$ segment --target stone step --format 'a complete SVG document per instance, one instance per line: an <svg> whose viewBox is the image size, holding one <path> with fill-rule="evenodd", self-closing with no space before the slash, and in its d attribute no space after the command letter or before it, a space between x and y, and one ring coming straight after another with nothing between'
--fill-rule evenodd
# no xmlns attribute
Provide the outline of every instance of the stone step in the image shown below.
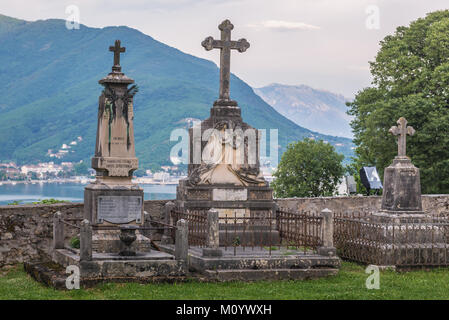
<svg viewBox="0 0 449 320"><path fill-rule="evenodd" d="M198 270L202 270L206 269L213 270L237 270L241 269L250 270L256 270L291 269L327 268L340 268L340 260L337 256L327 257L314 254L312 255L304 255L270 256L266 254L262 255L253 254L251 255L239 255L235 256L231 255L224 255L220 257L205 257L198 253L190 251L189 256L190 266Z"/></svg>
<svg viewBox="0 0 449 320"><path fill-rule="evenodd" d="M204 273L207 276L209 280L222 281L247 281L270 280L304 280L317 278L336 275L338 273L338 269L332 268L319 268L313 269L270 269L250 270L246 269L226 270L205 270Z"/></svg>

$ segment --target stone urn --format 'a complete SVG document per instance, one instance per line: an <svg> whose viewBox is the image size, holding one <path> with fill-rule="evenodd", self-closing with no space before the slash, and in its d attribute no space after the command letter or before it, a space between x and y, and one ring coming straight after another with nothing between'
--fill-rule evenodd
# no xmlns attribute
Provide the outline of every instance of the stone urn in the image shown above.
<svg viewBox="0 0 449 320"><path fill-rule="evenodd" d="M121 249L119 253L120 256L134 256L136 255L136 251L131 248L132 243L136 240L137 236L136 235L136 231L137 227L135 226L121 226L120 229L120 234L119 238L120 238L122 244Z"/></svg>

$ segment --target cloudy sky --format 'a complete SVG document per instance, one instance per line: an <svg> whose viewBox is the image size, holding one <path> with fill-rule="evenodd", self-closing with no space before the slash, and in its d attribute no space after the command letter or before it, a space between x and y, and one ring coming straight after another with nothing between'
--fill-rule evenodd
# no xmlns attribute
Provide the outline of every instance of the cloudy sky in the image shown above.
<svg viewBox="0 0 449 320"><path fill-rule="evenodd" d="M81 23L93 27L124 25L137 29L169 45L191 54L218 62L219 58L218 52L204 50L199 43L207 36L219 37L218 24L227 17L234 24L233 39L245 37L251 44L251 48L244 54L232 53L232 72L254 87L260 87L274 82L295 85L304 84L342 94L350 98L360 89L370 84L368 61L372 61L379 47L378 43L385 35L390 34L400 25L405 25L431 11L449 8L448 0L240 0L71 0L1 0L0 13L6 15L31 21L40 19L57 18L65 19L70 15L65 12L68 5L76 5L79 9Z"/></svg>

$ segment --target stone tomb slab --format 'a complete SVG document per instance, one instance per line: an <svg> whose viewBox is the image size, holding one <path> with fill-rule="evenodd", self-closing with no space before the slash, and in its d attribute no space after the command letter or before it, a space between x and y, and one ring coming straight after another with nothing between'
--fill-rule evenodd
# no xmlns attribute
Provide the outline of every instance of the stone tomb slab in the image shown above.
<svg viewBox="0 0 449 320"><path fill-rule="evenodd" d="M132 222L141 223L141 219L142 211L143 201L142 197L138 196L107 196L103 195L98 197L98 204L97 219L99 223L108 222L116 224L124 224Z"/></svg>

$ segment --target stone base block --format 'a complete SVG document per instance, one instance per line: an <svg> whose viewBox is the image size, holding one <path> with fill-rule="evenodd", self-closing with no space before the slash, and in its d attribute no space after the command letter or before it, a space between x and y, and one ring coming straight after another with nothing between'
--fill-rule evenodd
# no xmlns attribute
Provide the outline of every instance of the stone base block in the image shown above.
<svg viewBox="0 0 449 320"><path fill-rule="evenodd" d="M247 248L218 248L222 250L222 256L217 257L209 256L203 256L203 249L198 247L190 247L189 252L189 267L199 272L203 272L206 270L236 270L285 269L302 269L331 268L339 269L341 262L337 256L325 256L310 252L305 253L299 250L292 250L283 248L282 250L271 250L271 256L268 249L259 247ZM174 245L160 245L161 249L168 253L172 253L174 249Z"/></svg>
<svg viewBox="0 0 449 320"><path fill-rule="evenodd" d="M70 265L76 265L80 267L81 280L96 279L104 280L121 278L124 279L134 279L169 278L185 276L187 271L185 262L175 260L172 254L156 251L149 253L141 253L135 256L129 257L124 257L117 254L103 253L97 253L93 254L92 261L80 261L79 252L73 249L58 249L54 251L54 262L65 268Z"/></svg>
<svg viewBox="0 0 449 320"><path fill-rule="evenodd" d="M421 189L420 180L420 174L419 169L414 166L408 157L396 157L391 165L384 170L384 189L382 201L382 210L409 212L418 212L422 211Z"/></svg>
<svg viewBox="0 0 449 320"><path fill-rule="evenodd" d="M338 273L338 269L328 268L322 268L320 269L291 269L247 270L246 269L240 270L207 270L203 273L211 280L223 282L228 281L243 281L247 282L250 281L273 280L305 280L337 275Z"/></svg>
<svg viewBox="0 0 449 320"><path fill-rule="evenodd" d="M424 214L412 214L402 213L392 214L382 211L366 217L362 220L367 222L360 224L360 232L363 232L363 236L372 241L382 241L386 243L394 244L398 245L403 244L447 243L449 236L449 220L445 223L431 216Z"/></svg>
<svg viewBox="0 0 449 320"><path fill-rule="evenodd" d="M271 230L268 228L253 228L249 230L244 230L240 229L236 230L232 226L228 226L228 230L223 230L224 226L219 232L220 246L232 246L236 245L255 246L277 246L280 242L279 230Z"/></svg>
<svg viewBox="0 0 449 320"><path fill-rule="evenodd" d="M120 230L98 230L93 234L92 241L92 251L99 253L119 253L121 250L123 245L119 238ZM131 250L138 252L147 253L151 251L151 243L150 239L144 236L138 231L136 231L137 238L131 246Z"/></svg>
<svg viewBox="0 0 449 320"><path fill-rule="evenodd" d="M223 255L223 251L221 249L203 248L202 250L202 254L203 256L212 257L219 257Z"/></svg>
<svg viewBox="0 0 449 320"><path fill-rule="evenodd" d="M319 247L317 250L317 252L319 255L326 256L336 256L336 248L334 247Z"/></svg>
<svg viewBox="0 0 449 320"><path fill-rule="evenodd" d="M449 265L449 245L445 243L421 243L419 244L415 243L395 245L388 245L373 242L369 243L355 240L346 243L345 247L338 250L339 255L350 260L356 261L367 264L395 266L399 268L428 267L432 267L445 266Z"/></svg>
<svg viewBox="0 0 449 320"><path fill-rule="evenodd" d="M102 222L98 218L98 199L100 196L133 197L137 197L141 198L142 207L141 209L141 213L138 220L133 222L134 223L142 224L144 221L144 215L143 204L144 194L143 189L136 184L131 183L122 185L118 184L108 184L96 182L85 187L84 196L84 218L90 221L95 224ZM123 223L129 223L128 222L121 222Z"/></svg>

